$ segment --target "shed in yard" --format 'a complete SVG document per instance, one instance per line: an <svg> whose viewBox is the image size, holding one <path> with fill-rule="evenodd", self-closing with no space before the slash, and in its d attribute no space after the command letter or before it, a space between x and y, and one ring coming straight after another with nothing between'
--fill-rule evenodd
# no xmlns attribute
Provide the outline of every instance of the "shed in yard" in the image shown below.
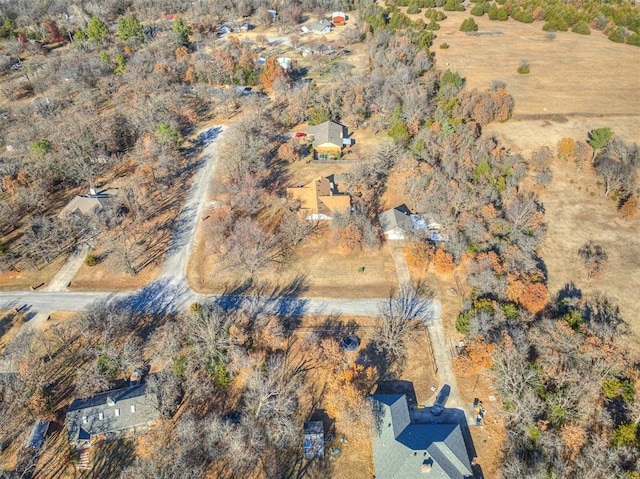
<svg viewBox="0 0 640 479"><path fill-rule="evenodd" d="M26 444L26 447L36 451L41 448L48 430L50 422L45 420L37 420L32 429Z"/></svg>
<svg viewBox="0 0 640 479"><path fill-rule="evenodd" d="M303 448L304 458L309 460L318 457L324 457L324 425L322 421L309 421L304 424L304 437Z"/></svg>
<svg viewBox="0 0 640 479"><path fill-rule="evenodd" d="M332 13L332 24L337 27L345 25L347 16L344 12L340 11L337 11Z"/></svg>

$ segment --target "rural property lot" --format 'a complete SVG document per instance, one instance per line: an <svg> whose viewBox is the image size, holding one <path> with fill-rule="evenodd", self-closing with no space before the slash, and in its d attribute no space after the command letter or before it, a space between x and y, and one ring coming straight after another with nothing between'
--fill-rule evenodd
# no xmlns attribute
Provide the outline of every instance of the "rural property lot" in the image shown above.
<svg viewBox="0 0 640 479"><path fill-rule="evenodd" d="M438 66L458 71L466 79L468 87L487 88L494 79L504 81L515 102L514 117L505 123L488 125L486 131L495 134L509 148L529 158L531 152L547 145L554 152L558 141L566 136L585 141L589 130L609 126L616 135L628 141L640 142L640 77L639 48L616 44L594 30L590 36L581 36L568 32L557 32L555 40L547 40L539 22L524 24L510 20L506 22L490 21L487 17L475 18L480 32L499 31L503 34L470 36L458 31L461 21L469 16L469 12L447 12L448 18L443 23L435 43ZM584 293L604 292L620 305L623 317L629 322L634 333L640 336L640 323L635 316L638 286L640 282L640 220L624 220L617 214L615 203L602 196L602 189L595 184L599 180L590 168L577 172L574 165L552 161L553 183L541 192L548 232L541 254L548 270L549 290L553 294L569 281L574 281ZM587 282L585 272L577 253L578 249L590 239L602 245L609 256L607 271L602 279ZM531 74L519 75L515 69L523 58L531 64ZM451 47L445 50L437 48L446 41Z"/></svg>
<svg viewBox="0 0 640 479"><path fill-rule="evenodd" d="M640 284L640 219L623 220L617 212L615 203L602 195L602 188L596 187L597 176L591 171L577 172L573 164L556 161L552 164L554 182L540 194L545 207L548 232L541 252L548 271L549 292L555 293L572 280L584 294L602 292L614 300L620 307L622 316L630 325L633 332L640 338L640 320L637 315L638 291ZM577 252L589 239L604 247L609 259L603 277L587 283L585 270Z"/></svg>
<svg viewBox="0 0 640 479"><path fill-rule="evenodd" d="M468 35L458 30L462 21L470 16L469 12L446 12L448 18L442 22L434 47L438 67L456 71L465 77L469 88L488 88L493 80L503 80L515 101L513 119L503 124L492 125L486 129L503 137L508 146L526 150L544 145L553 146L562 136L571 136L581 139L593 128L610 127L621 137L635 141L640 140L640 75L639 48L613 43L600 32L594 31L587 37L570 32L557 32L554 40L546 39L541 22L525 24L511 20L505 22L488 20L487 16L474 18L479 26L479 32L502 32L494 35ZM531 73L523 75L517 73L516 69L522 59L529 61ZM451 48L443 50L438 47L446 41Z"/></svg>

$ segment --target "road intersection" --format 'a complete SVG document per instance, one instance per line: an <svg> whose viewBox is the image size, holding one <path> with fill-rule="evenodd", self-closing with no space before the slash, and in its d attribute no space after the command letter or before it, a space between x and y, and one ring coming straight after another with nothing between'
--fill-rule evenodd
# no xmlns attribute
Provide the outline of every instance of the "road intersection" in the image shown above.
<svg viewBox="0 0 640 479"><path fill-rule="evenodd" d="M52 281L55 287L44 288L40 291L22 291L0 292L0 309L18 308L25 311L28 319L24 326L25 330L40 328L53 311L82 311L101 301L116 301L122 306L132 310L157 313L177 313L185 310L194 302L215 301L224 307L230 307L244 301L260 302L263 311L292 316L315 315L335 315L376 317L380 315L380 304L383 298L373 299L306 298L297 296L279 297L228 295L205 295L197 293L189 286L186 273L188 261L192 253L197 230L207 204L209 187L216 173L220 160L219 149L226 127L215 127L206 130L200 134L199 139L204 148L199 160L200 164L195 174L177 224L161 275L154 281L137 290L129 292L78 292L66 290L66 285L70 281L68 268L64 268ZM435 299L428 301L423 320L427 326L440 383L451 385L450 406L462 408L464 404L459 395L452 366L450 352L445 339L441 318L441 303ZM408 271L404 258L397 255L393 256L397 264L399 281L406 281Z"/></svg>

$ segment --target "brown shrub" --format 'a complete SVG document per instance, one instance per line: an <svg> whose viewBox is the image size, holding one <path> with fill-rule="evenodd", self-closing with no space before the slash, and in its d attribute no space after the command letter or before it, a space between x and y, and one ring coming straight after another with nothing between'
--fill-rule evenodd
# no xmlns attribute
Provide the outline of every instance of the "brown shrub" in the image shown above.
<svg viewBox="0 0 640 479"><path fill-rule="evenodd" d="M425 272L428 268L433 259L434 253L434 249L432 245L428 243L420 241L421 242L414 242L404 246L403 250L407 263L412 270L419 274Z"/></svg>
<svg viewBox="0 0 640 479"><path fill-rule="evenodd" d="M632 219L638 216L638 214L640 211L637 196L634 195L625 200L619 209L619 212L623 218L628 219Z"/></svg>
<svg viewBox="0 0 640 479"><path fill-rule="evenodd" d="M455 265L453 260L453 256L441 248L436 251L435 258L435 269L438 274L448 274L453 272L455 268Z"/></svg>

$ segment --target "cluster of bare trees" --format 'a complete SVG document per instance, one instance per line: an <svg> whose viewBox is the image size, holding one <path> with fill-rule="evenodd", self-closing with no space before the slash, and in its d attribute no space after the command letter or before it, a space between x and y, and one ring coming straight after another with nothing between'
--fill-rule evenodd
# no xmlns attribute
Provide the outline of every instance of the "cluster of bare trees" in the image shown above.
<svg viewBox="0 0 640 479"><path fill-rule="evenodd" d="M107 25L101 40L73 34L88 29L89 15L116 15L107 8L95 10L96 4L70 5L66 2L53 2L47 11L18 2L2 5L4 19L12 19L18 28L37 34L37 14L50 18L67 17L63 39L73 35L75 40L64 49L32 51L30 44L7 39L20 68L10 71L3 81L2 90L9 99L14 99L14 91L27 83L34 97L28 102L11 102L0 122L1 142L8 152L0 160L1 189L3 194L0 223L3 234L19 230L4 247L3 268L44 266L76 245L79 240L96 236L96 221L102 228L99 232L110 238L125 270L133 274L162 254L163 240L148 232L155 231L154 217L171 207L180 192L175 190L176 180L189 173L188 159L179 148L182 133L190 129L202 111L202 102L197 96L185 94L181 87L193 61L188 51L176 46L171 32L148 36L142 44L124 44L115 36L109 35ZM120 202L124 207L108 213L109 219L58 220L55 215L75 193L88 193L89 187L99 189L108 182L123 176Z"/></svg>
<svg viewBox="0 0 640 479"><path fill-rule="evenodd" d="M584 299L574 287L567 287L559 294L554 304L543 317L532 323L512 322L503 335L494 358L493 370L498 388L503 396L504 412L509 432L505 449L503 477L524 476L543 477L551 470L564 477L615 477L637 468L640 457L640 445L635 434L640 403L634 385L639 378L631 365L638 360L637 353L631 350L625 337L626 325L621 320L615 306L607 298L600 296Z"/></svg>
<svg viewBox="0 0 640 479"><path fill-rule="evenodd" d="M162 372L150 379L158 394L161 411L165 417L171 417L185 398L187 406L175 423L166 423L167 429L151 433L155 451L123 472L123 477L204 477L206 473L215 473L220 477L236 477L261 473L271 477L280 477L292 466L298 451L302 421L299 399L307 386L304 382L307 365L291 353L289 335L284 326L286 318L273 316L266 312L265 305L249 299L231 310L218 304L196 304L175 320L169 320L154 332L148 342L155 358L166 366ZM233 381L240 373L242 382Z"/></svg>

